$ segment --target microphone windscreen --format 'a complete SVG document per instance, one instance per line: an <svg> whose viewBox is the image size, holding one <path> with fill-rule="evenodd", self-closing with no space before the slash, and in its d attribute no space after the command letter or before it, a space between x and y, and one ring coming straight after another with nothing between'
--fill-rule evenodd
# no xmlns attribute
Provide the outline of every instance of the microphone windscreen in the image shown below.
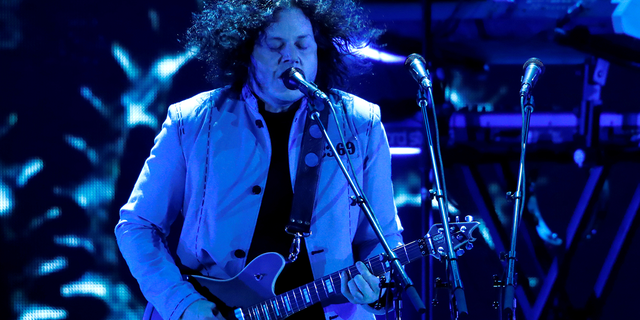
<svg viewBox="0 0 640 320"><path fill-rule="evenodd" d="M298 88L298 82L294 80L301 77L304 81L305 77L304 72L300 69L298 68L292 67L288 69L283 73L283 82L286 88L290 89L291 90L297 90Z"/></svg>
<svg viewBox="0 0 640 320"><path fill-rule="evenodd" d="M425 60L421 55L415 53L411 54L410 54L405 61L404 66L410 69L412 68L411 66L415 60L419 60L424 65L426 65L426 61Z"/></svg>
<svg viewBox="0 0 640 320"><path fill-rule="evenodd" d="M541 70L541 74L543 74L544 73L545 67L543 63L538 59L534 57L532 57L525 62L523 66L523 70L526 70L529 65L533 64L540 68Z"/></svg>

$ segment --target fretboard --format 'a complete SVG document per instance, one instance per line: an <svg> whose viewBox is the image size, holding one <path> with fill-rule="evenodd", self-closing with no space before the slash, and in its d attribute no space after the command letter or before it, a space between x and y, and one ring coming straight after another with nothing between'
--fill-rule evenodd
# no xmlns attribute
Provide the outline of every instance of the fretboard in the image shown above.
<svg viewBox="0 0 640 320"><path fill-rule="evenodd" d="M299 287L260 303L237 311L242 311L243 319L252 320L273 320L284 319L289 316L315 304L329 299L337 295L341 295L341 273L346 272L350 279L360 273L354 265L323 277L305 285ZM392 250L398 258L399 262L403 265L407 264L426 255L426 243L421 239ZM379 276L391 270L391 266L389 262L385 260L382 254L363 261L373 275Z"/></svg>

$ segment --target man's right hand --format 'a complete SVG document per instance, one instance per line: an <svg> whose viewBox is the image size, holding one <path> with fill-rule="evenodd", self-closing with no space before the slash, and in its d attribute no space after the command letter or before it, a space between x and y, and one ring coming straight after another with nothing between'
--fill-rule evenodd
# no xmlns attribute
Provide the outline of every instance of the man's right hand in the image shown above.
<svg viewBox="0 0 640 320"><path fill-rule="evenodd" d="M221 313L216 309L216 305L212 302L205 300L197 300L187 307L182 315L179 319L182 320L225 320Z"/></svg>

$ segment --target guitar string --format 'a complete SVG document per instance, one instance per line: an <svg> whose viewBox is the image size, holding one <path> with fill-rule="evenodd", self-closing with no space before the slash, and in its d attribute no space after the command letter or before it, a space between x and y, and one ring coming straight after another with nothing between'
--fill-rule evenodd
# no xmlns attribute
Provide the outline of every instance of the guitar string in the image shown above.
<svg viewBox="0 0 640 320"><path fill-rule="evenodd" d="M280 309L277 310L274 308L279 308L277 298L287 294L288 301L295 301L297 310L294 309L290 302L288 304L292 312L291 314L298 312L314 304L322 301L323 297L320 296L320 291L316 288L319 281L323 286L326 298L328 298L332 295L336 295L342 285L340 284L336 287L335 283L341 283L335 280L341 280L341 272L337 272L321 278L312 282L314 286L314 290L310 290L307 284L271 299L259 304L263 308L257 307L258 316L262 310L267 320L274 316L274 319L280 319ZM415 241L394 250L394 254L398 251L404 251L404 257L400 256L398 258L403 265L409 263L427 253L422 250L421 245L419 241ZM381 260L382 254L365 261L372 273L379 275L387 271L387 267ZM359 274L357 267L351 266L345 269L349 273L352 278L354 274ZM333 293L326 292L325 280L330 280L333 287ZM287 318L289 315L284 306L285 303L283 298L283 310ZM289 293L293 294L293 299L288 298ZM299 291L299 299L296 295L295 290ZM316 302L312 294L315 293L317 297ZM273 299L276 303L276 307L273 307ZM309 302L305 301L305 297L308 297ZM303 286L306 290L306 296L303 290ZM269 309L270 304L272 310Z"/></svg>
<svg viewBox="0 0 640 320"><path fill-rule="evenodd" d="M279 296L291 293L294 295L294 300L296 304L296 311L291 305L293 313L301 311L307 307L319 302L324 298L320 296L320 291L317 290L317 282L320 282L325 287L324 281L330 279L333 284L334 284L333 293L327 293L325 288L326 299L340 291L339 290L341 286L335 286L336 281L338 284L341 278L340 274L337 272L316 280L312 282L316 290L309 290L308 284L292 290ZM405 251L405 259L399 258L403 264L409 263L411 261L410 256L421 256L421 250L416 243L411 243L407 245L396 249ZM387 271L385 266L380 259L380 255L367 260L364 262L369 265L369 269L375 274L381 274ZM279 310L275 310L273 307L273 300L275 300L277 305L277 296L263 303L264 308L257 308L258 311L266 309L268 314L264 314L266 318L272 318L279 319ZM351 266L345 269L353 276L353 274L359 274L356 266ZM310 302L306 302L302 287L305 287ZM317 297L317 301L312 295L314 291ZM298 290L299 299L296 294L295 290ZM273 310L270 310L269 305L271 305ZM286 308L282 311L286 312ZM419 254L416 254L416 250Z"/></svg>
<svg viewBox="0 0 640 320"><path fill-rule="evenodd" d="M341 282L335 280L341 280L341 271L347 271L352 278L354 274L359 274L356 266L350 266L350 267L313 281L314 290L309 290L308 284L302 286L277 296L255 306L245 309L250 313L258 312L256 320L260 318L260 311L263 311L266 319L271 319L272 316L275 319L285 319L280 317L280 311L284 312L285 318L290 315L285 306L289 306L291 310L291 314L298 312L310 306L323 300L317 287L318 281L322 285L325 298L338 294L341 288ZM422 244L417 240L403 246L392 250L397 256L399 251L404 251L404 257L398 256L402 265L407 264L420 257L430 254L421 248ZM364 261L374 275L381 275L386 272L388 266L383 263L382 255L378 255ZM328 292L325 281L331 280L332 292ZM295 310L288 295L290 293L293 295L297 310ZM302 287L305 287L309 301L305 302L305 296ZM278 305L278 298L282 298L282 311ZM300 298L296 297L295 290L298 290ZM317 297L315 302L312 293L314 291ZM283 296L286 296L288 303L286 303ZM275 308L273 303L275 300ZM299 304L302 304L302 309Z"/></svg>
<svg viewBox="0 0 640 320"><path fill-rule="evenodd" d="M314 286L314 290L310 290L308 286L309 284L299 287L288 292L277 296L262 303L256 309L258 318L262 313L266 319L282 319L280 311L284 312L286 316L290 315L285 306L286 302L282 298L283 295L293 294L293 299L289 298L288 301L293 300L296 304L295 308L289 303L292 312L291 314L298 312L316 303L321 302L323 298L327 298L340 292L341 286L340 281L342 276L337 272L311 282ZM403 265L411 262L412 255L416 259L422 255L418 243L415 241L402 247L394 249L394 252L403 250L405 257L399 257ZM381 260L379 255L365 261L371 271L375 274L382 274L387 271L387 268ZM353 276L359 274L356 266L350 266L344 270ZM326 290L325 280L331 280L333 287L333 292L329 294ZM322 284L326 297L321 297L320 292L317 288L318 281ZM283 308L279 310L278 302L278 296L282 299ZM309 302L305 301L305 295L303 291L303 286L306 290ZM274 309L274 300L278 310ZM311 294L315 292L316 298ZM296 295L296 289L299 293Z"/></svg>

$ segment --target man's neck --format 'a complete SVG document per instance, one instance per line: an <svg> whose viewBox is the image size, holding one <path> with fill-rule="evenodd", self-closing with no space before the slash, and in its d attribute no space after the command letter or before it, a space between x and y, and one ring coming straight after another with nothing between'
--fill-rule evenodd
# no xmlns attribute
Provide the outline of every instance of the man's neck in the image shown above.
<svg viewBox="0 0 640 320"><path fill-rule="evenodd" d="M257 97L258 108L263 115L266 112L270 114L276 114L295 113L298 108L300 107L301 101L302 100L299 100L293 103L287 107L286 108L276 109L277 111L271 111L275 109L271 109L268 108L268 104L266 103L262 100L258 98Z"/></svg>
<svg viewBox="0 0 640 320"><path fill-rule="evenodd" d="M294 104L282 105L275 105L267 102L258 98L260 100L264 102L264 106L266 111L268 112L275 113L280 113L285 112Z"/></svg>
<svg viewBox="0 0 640 320"><path fill-rule="evenodd" d="M302 97L295 101L286 101L279 99L274 99L274 98L264 94L256 83L249 83L249 88L256 99L264 102L264 108L267 112L274 113L280 113L288 111L292 105L295 105L301 101Z"/></svg>
<svg viewBox="0 0 640 320"><path fill-rule="evenodd" d="M271 113L282 113L287 111L294 105L296 105L301 101L299 100L293 102L275 101L269 99L265 99L259 95L254 91L252 91L257 100L264 103L264 110Z"/></svg>

